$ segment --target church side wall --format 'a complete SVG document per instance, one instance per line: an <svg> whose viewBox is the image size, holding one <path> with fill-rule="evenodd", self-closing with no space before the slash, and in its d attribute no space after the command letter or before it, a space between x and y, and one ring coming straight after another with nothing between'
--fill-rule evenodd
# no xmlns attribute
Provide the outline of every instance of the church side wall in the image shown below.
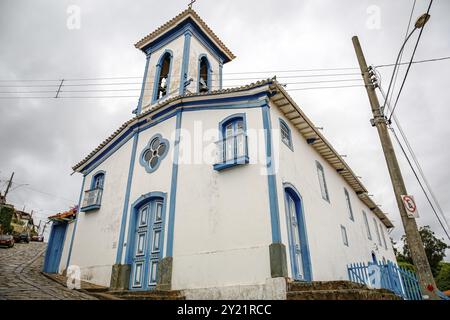
<svg viewBox="0 0 450 320"><path fill-rule="evenodd" d="M271 116L272 128L279 133L274 136L274 149L278 153L277 158L278 162L277 183L281 225L283 243L287 244L287 249L289 276L292 276L289 251L283 183L291 183L300 192L303 202L303 212L305 221L311 259L313 280L348 280L346 264L350 263L372 261L371 252L375 252L377 259L385 259L395 261L395 257L386 228L381 222L357 196L353 190L328 162L319 155L312 146L308 145L303 137L289 120L285 118L276 106L271 106ZM316 165L316 160L324 167L330 202L323 199L321 194ZM289 126L291 130L293 146L293 151L281 141L279 130L280 126L279 118L283 119ZM378 226L382 225L387 244L388 250L378 244L373 218L377 221ZM348 190L353 211L354 221L350 220L344 193L344 187ZM372 235L372 240L368 239L362 210L366 212ZM346 228L349 246L344 245L341 234L341 225Z"/></svg>
<svg viewBox="0 0 450 320"><path fill-rule="evenodd" d="M76 232L74 240L70 264L79 266L81 269L81 279L95 283L100 285L109 286L112 266L115 262L117 250L117 244L122 216L125 192L126 188L133 139L130 139L107 159L85 177L84 191L90 189L92 177L96 173L101 170L105 171L105 177L103 193L100 209L79 213Z"/></svg>
<svg viewBox="0 0 450 320"><path fill-rule="evenodd" d="M260 109L208 110L200 112L183 112L182 128L187 131L182 132L180 150L180 163L178 169L178 179L174 237L172 289L205 288L253 284L263 284L270 278L269 249L271 237L267 176L262 174L267 169L259 164L248 164L229 168L222 171L214 171L213 162L201 164L202 160L194 159L196 152L192 152L190 158L187 150L182 150L183 141L187 142L196 130L210 130L203 141L197 142L194 147L204 146L204 151L214 155L215 149L214 142L218 140L218 124L229 115L237 113L245 113L247 126L249 151L257 147L257 136L251 136L250 132L262 129L262 114ZM256 161L257 154L250 153L250 162ZM264 154L264 143L258 146L263 147L260 151Z"/></svg>

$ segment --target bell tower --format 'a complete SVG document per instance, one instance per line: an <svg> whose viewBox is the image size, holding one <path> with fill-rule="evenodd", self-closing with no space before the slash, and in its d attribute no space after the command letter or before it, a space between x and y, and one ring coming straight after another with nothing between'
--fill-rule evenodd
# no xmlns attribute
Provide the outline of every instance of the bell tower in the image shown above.
<svg viewBox="0 0 450 320"><path fill-rule="evenodd" d="M153 106L164 101L169 98L184 95L188 93L208 94L208 92L222 88L222 69L224 64L235 58L234 54L226 47L218 37L206 24L193 9L189 8L184 11L155 30L136 43L135 47L145 53L147 57L142 88L137 110L137 114L148 110Z"/></svg>

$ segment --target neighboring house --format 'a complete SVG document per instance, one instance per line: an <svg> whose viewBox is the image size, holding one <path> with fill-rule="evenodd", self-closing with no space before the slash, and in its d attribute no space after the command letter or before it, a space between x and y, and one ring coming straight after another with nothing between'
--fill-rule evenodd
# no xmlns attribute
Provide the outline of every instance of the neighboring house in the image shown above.
<svg viewBox="0 0 450 320"><path fill-rule="evenodd" d="M68 246L63 245L67 239L71 237L74 225L72 223L76 217L78 207L74 207L67 211L50 216L48 218L52 225L49 238L44 262L43 271L50 273L56 273L65 271L61 268L60 259L67 259L68 253Z"/></svg>
<svg viewBox="0 0 450 320"><path fill-rule="evenodd" d="M347 264L375 259L396 260L387 232L394 226L369 196L366 189L342 158L275 79L269 79L231 89L222 89L222 66L234 58L233 54L191 8L183 12L139 41L135 46L147 55L141 96L134 117L125 123L72 169L83 175L79 211L59 245L60 261L53 271L61 272L71 265L80 267L82 279L96 284L131 290L214 288L218 290L248 286L249 290L257 290L270 286L271 278L301 280L348 280Z"/></svg>

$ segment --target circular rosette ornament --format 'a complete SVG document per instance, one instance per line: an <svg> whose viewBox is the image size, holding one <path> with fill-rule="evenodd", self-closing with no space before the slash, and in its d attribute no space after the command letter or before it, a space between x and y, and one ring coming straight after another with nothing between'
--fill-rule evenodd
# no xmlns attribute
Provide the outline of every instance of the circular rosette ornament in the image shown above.
<svg viewBox="0 0 450 320"><path fill-rule="evenodd" d="M148 173L155 171L159 166L161 162L167 154L169 148L169 144L168 140L163 138L159 133L150 139L150 141L146 147L142 152L140 157L140 161L141 165L145 168Z"/></svg>

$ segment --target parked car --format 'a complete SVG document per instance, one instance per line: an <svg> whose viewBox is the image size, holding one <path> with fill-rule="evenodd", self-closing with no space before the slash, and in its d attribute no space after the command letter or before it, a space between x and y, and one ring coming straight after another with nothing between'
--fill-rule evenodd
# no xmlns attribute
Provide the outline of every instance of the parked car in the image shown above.
<svg viewBox="0 0 450 320"><path fill-rule="evenodd" d="M10 248L14 246L15 240L14 242L14 237L11 235L0 235L0 246L6 247Z"/></svg>
<svg viewBox="0 0 450 320"><path fill-rule="evenodd" d="M44 237L41 235L35 235L31 237L31 241L42 242L44 241Z"/></svg>
<svg viewBox="0 0 450 320"><path fill-rule="evenodd" d="M15 242L18 243L22 242L23 241L27 243L29 243L31 239L29 233L25 232L21 232L23 233L16 234L14 237Z"/></svg>

